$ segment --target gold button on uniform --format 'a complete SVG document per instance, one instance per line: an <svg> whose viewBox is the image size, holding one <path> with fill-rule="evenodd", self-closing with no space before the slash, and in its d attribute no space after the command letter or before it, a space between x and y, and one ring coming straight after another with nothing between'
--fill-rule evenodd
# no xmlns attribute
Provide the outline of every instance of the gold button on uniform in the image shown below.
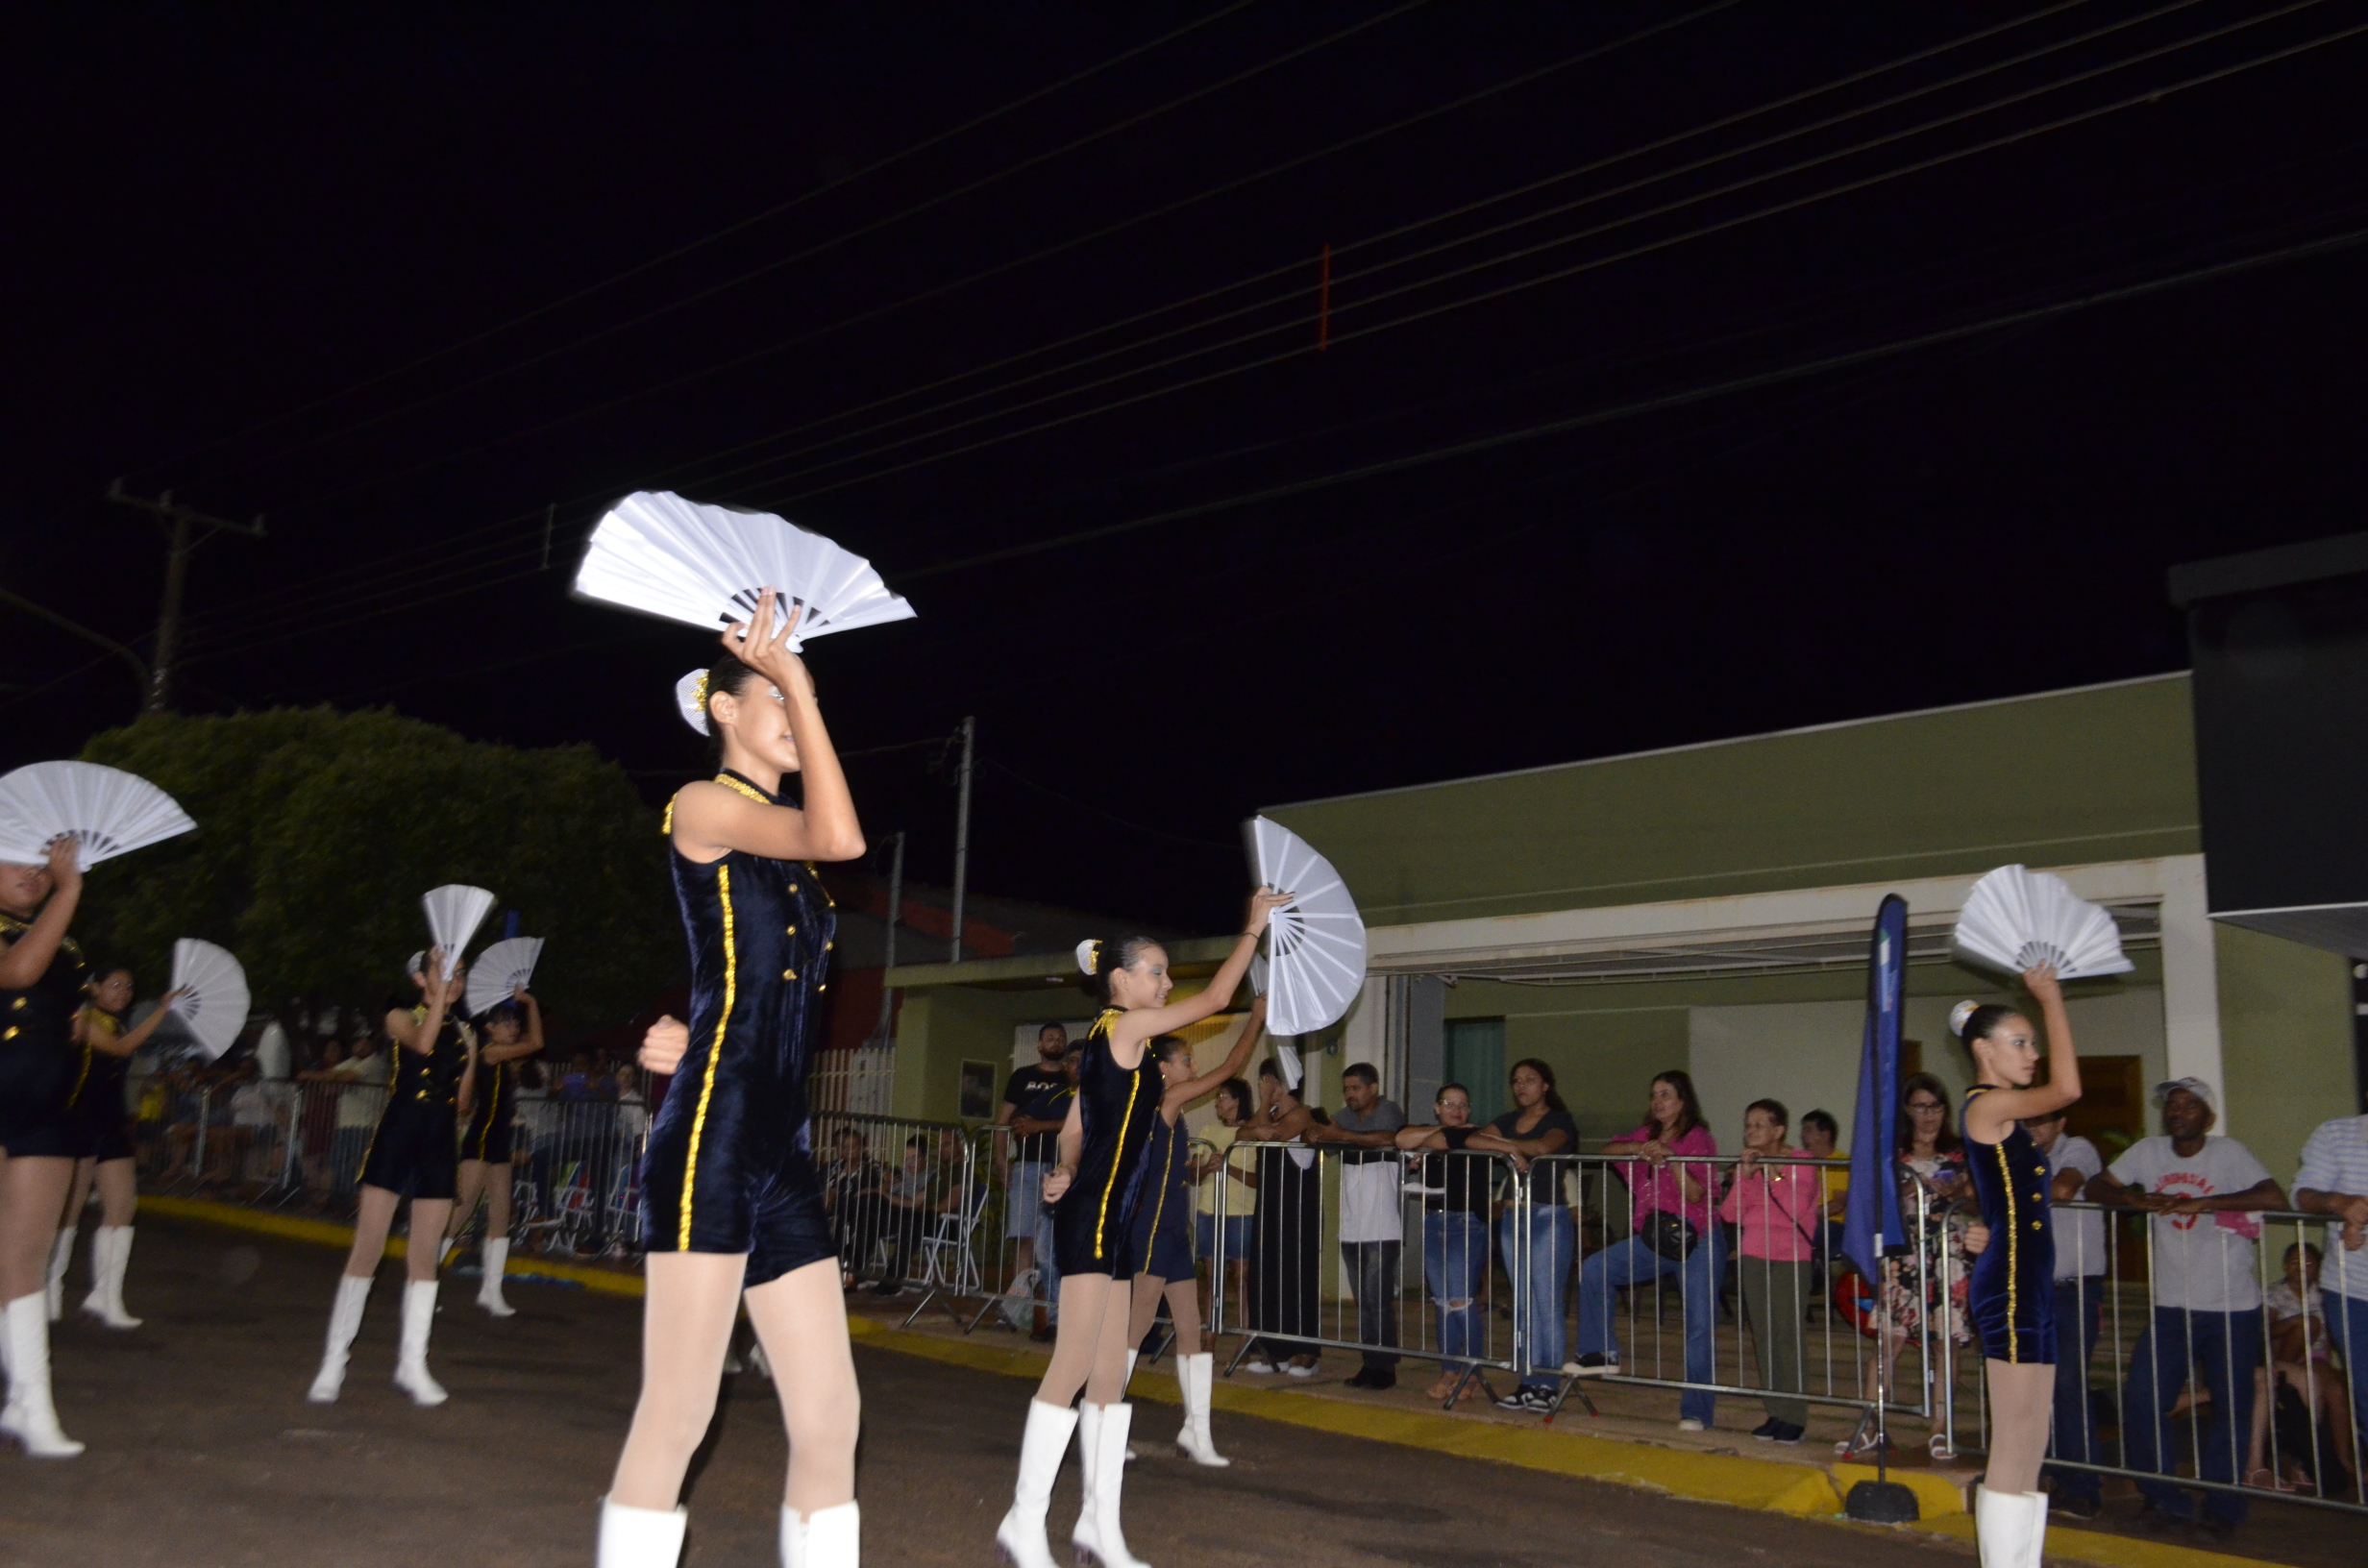
<svg viewBox="0 0 2368 1568"><path fill-rule="evenodd" d="M795 980L796 976L794 970L785 968L782 976L785 981Z"/></svg>

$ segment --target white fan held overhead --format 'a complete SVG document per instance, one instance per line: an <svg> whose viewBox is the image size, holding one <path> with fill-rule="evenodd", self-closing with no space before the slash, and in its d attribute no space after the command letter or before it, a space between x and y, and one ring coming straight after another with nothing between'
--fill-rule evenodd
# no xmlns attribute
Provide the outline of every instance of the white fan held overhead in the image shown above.
<svg viewBox="0 0 2368 1568"><path fill-rule="evenodd" d="M422 899L433 945L444 953L444 978L449 979L457 967L462 950L495 902L495 894L484 889L451 883L429 891Z"/></svg>
<svg viewBox="0 0 2368 1568"><path fill-rule="evenodd" d="M799 612L790 646L794 651L815 636L914 617L910 604L889 591L867 560L777 516L693 502L672 493L643 491L620 500L598 523L588 540L572 587L576 596L710 630L750 620L765 588L777 592L777 615Z"/></svg>
<svg viewBox="0 0 2368 1568"><path fill-rule="evenodd" d="M1982 877L1970 891L1951 941L1955 954L1966 962L2015 976L2045 964L2066 980L2130 972L2134 967L2122 951L2118 929L2107 910L2078 897L2061 878L2015 864L1999 868Z"/></svg>
<svg viewBox="0 0 2368 1568"><path fill-rule="evenodd" d="M37 866L46 860L51 842L67 835L78 841L80 864L85 868L193 829L195 823L166 793L133 773L78 760L31 764L0 777L0 862Z"/></svg>
<svg viewBox="0 0 2368 1568"><path fill-rule="evenodd" d="M219 946L194 938L176 941L169 989L183 992L172 1004L171 1013L181 1021L210 1060L220 1058L239 1037L248 1017L252 995L242 968L233 954Z"/></svg>
<svg viewBox="0 0 2368 1568"><path fill-rule="evenodd" d="M1348 890L1330 863L1283 826L1260 816L1245 825L1253 873L1259 884L1294 894L1293 900L1270 913L1266 945L1269 957L1269 1031L1277 1036L1304 1036L1342 1018L1357 995L1367 973L1366 930Z"/></svg>
<svg viewBox="0 0 2368 1568"><path fill-rule="evenodd" d="M545 943L541 938L517 937L494 943L482 951L473 963L465 989L465 1004L471 1017L480 1017L498 1004L511 1000L515 991L528 985Z"/></svg>

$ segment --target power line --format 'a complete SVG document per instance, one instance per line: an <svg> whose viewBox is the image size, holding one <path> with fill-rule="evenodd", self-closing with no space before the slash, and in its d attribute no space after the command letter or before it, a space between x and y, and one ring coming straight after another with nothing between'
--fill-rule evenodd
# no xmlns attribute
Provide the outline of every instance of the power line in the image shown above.
<svg viewBox="0 0 2368 1568"><path fill-rule="evenodd" d="M1247 8L1256 0L1236 0L1199 18L980 114L793 197L414 359L179 453L176 462L296 418L471 348L802 207L818 198L914 157L1164 46Z"/></svg>
<svg viewBox="0 0 2368 1568"><path fill-rule="evenodd" d="M214 478L244 472L375 426L673 314L684 308L1003 182L1023 172L1195 103L1428 4L1430 0L1400 0L1395 6L1210 85L1196 89L913 205L654 307L444 389L215 474Z"/></svg>

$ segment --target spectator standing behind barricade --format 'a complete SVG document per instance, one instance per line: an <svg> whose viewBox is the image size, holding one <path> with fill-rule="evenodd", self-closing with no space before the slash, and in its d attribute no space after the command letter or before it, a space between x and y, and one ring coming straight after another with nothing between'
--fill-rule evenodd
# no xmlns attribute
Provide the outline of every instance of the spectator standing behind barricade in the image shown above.
<svg viewBox="0 0 2368 1568"><path fill-rule="evenodd" d="M1763 1162L1797 1159L1801 1153L1785 1142L1790 1116L1782 1102L1763 1098L1746 1108L1741 1155L1716 1217L1736 1228L1740 1292L1756 1344L1767 1419L1751 1433L1756 1439L1796 1445L1804 1435L1809 1411L1804 1400L1780 1396L1805 1390L1802 1344L1813 1242L1823 1224L1813 1168Z"/></svg>
<svg viewBox="0 0 2368 1568"><path fill-rule="evenodd" d="M308 1201L315 1207L326 1208L334 1173L332 1164L335 1090L327 1087L333 1069L345 1060L345 1043L333 1037L321 1042L317 1064L296 1072L300 1104L299 1151Z"/></svg>
<svg viewBox="0 0 2368 1568"><path fill-rule="evenodd" d="M901 1292L913 1259L933 1217L942 1195L933 1183L929 1163L929 1138L916 1133L906 1139L899 1169L890 1175L885 1188L884 1223L889 1255L881 1279L872 1287L876 1295L890 1296Z"/></svg>
<svg viewBox="0 0 2368 1568"><path fill-rule="evenodd" d="M2088 1387L2088 1367L2101 1329L2101 1310L2108 1258L2103 1216L2090 1208L2054 1210L2054 1315L2060 1339L2053 1400L2052 1458L2078 1465L2093 1462L2098 1452ZM2024 1120L2023 1125L2049 1163L2051 1203L2058 1205L2078 1201L2087 1185L2105 1166L2089 1139L2066 1133L2064 1109ZM2050 1505L2053 1513L2075 1519L2095 1519L2102 1508L2100 1479L2094 1472L2050 1466L2046 1472L2055 1481Z"/></svg>
<svg viewBox="0 0 2368 1568"><path fill-rule="evenodd" d="M887 1171L867 1157L865 1136L855 1128L843 1128L834 1139L835 1161L822 1171L825 1208L838 1242L843 1286L851 1289L866 1265L873 1245L884 1229Z"/></svg>
<svg viewBox="0 0 2368 1568"><path fill-rule="evenodd" d="M1466 1391L1469 1362L1486 1356L1486 1335L1480 1323L1480 1299L1490 1264L1489 1223L1497 1160L1493 1155L1469 1150L1469 1142L1479 1130L1470 1125L1470 1096L1465 1085L1443 1084L1435 1100L1436 1124L1402 1128L1394 1140L1401 1150L1423 1151L1418 1183L1422 1195L1424 1277L1436 1314L1441 1375L1424 1395L1450 1409Z"/></svg>
<svg viewBox="0 0 2368 1568"><path fill-rule="evenodd" d="M2257 1212L2285 1208L2283 1191L2249 1149L2232 1139L2207 1137L2216 1117L2217 1092L2205 1081L2188 1076L2157 1086L2165 1134L2139 1140L2087 1185L2091 1201L2149 1213L2154 1294L2151 1322L2133 1352L2121 1407L2125 1464L2136 1472L2174 1473L2171 1409L2198 1362L2210 1392L2208 1415L2193 1415L2197 1470L2204 1481L2237 1482L2262 1343L2261 1290L2257 1276ZM2148 1522L2159 1530L2196 1522L2194 1501L2174 1482L2140 1482ZM2206 1491L2201 1523L2207 1532L2225 1539L2243 1522L2248 1505L2236 1491Z"/></svg>
<svg viewBox="0 0 2368 1568"><path fill-rule="evenodd" d="M1004 1237L1016 1244L1015 1271L1010 1289L1028 1288L1040 1304L1033 1309L1032 1338L1051 1338L1050 1322L1057 1316L1057 1274L1048 1244L1048 1218L1042 1197L1043 1177L1056 1160L1055 1141L1075 1090L1069 1065L1070 1043L1063 1024L1048 1020L1037 1032L1038 1062L1011 1072L995 1119L998 1178L1005 1190ZM1048 1278L1034 1273L1039 1269L1050 1270Z"/></svg>
<svg viewBox="0 0 2368 1568"><path fill-rule="evenodd" d="M1552 1409L1564 1361L1566 1287L1576 1253L1577 1225L1562 1190L1567 1163L1553 1158L1577 1152L1577 1128L1557 1091L1553 1069L1539 1059L1522 1059L1508 1073L1515 1107L1467 1140L1467 1149L1508 1156L1528 1188L1527 1220L1518 1202L1507 1206L1498 1220L1498 1243L1515 1296L1516 1358L1520 1384L1497 1403L1501 1408L1542 1413Z"/></svg>
<svg viewBox="0 0 2368 1568"><path fill-rule="evenodd" d="M1266 1375L1279 1368L1295 1377L1312 1377L1320 1361L1320 1351L1301 1340L1320 1332L1318 1274L1321 1221L1321 1173L1313 1150L1303 1146L1308 1130L1316 1125L1314 1114L1296 1098L1296 1082L1286 1078L1279 1064L1272 1057L1259 1064L1258 1084L1263 1103L1257 1116L1240 1131L1240 1141L1258 1143L1256 1180L1261 1196L1252 1236L1250 1329L1257 1331L1241 1362L1243 1371Z"/></svg>
<svg viewBox="0 0 2368 1568"><path fill-rule="evenodd" d="M1686 1381L1691 1384L1714 1382L1714 1335L1725 1239L1711 1220L1714 1167L1686 1159L1716 1156L1716 1140L1703 1120L1690 1074L1674 1068L1652 1080L1646 1120L1635 1131L1605 1145L1606 1155L1635 1157L1617 1170L1632 1190L1632 1235L1588 1259L1581 1272L1578 1358L1569 1370L1580 1376L1617 1374L1621 1356L1612 1319L1614 1290L1674 1274L1678 1277L1683 1310ZM1681 1394L1679 1430L1707 1431L1714 1416L1714 1396L1705 1388L1690 1387Z"/></svg>
<svg viewBox="0 0 2368 1568"><path fill-rule="evenodd" d="M1912 1256L1886 1261L1880 1289L1878 1355L1887 1381L1906 1344L1922 1343L1927 1320L1960 1346L1972 1342L1963 1309L1971 1265L1964 1237L1974 1219L1956 1208L1972 1197L1962 1142L1953 1125L1948 1091L1936 1077L1919 1071L1903 1080L1894 1138L1894 1173L1901 1189L1900 1213L1913 1245ZM1855 1450L1849 1440L1836 1445L1838 1455L1871 1458L1876 1436L1871 1427L1862 1427ZM1862 1397L1871 1397L1876 1382L1872 1368L1862 1367Z"/></svg>
<svg viewBox="0 0 2368 1568"><path fill-rule="evenodd" d="M1218 1120L1196 1136L1208 1148L1192 1156L1192 1173L1197 1184L1196 1198L1196 1241L1197 1262L1210 1272L1203 1285L1212 1302L1221 1291L1230 1291L1237 1302L1243 1302L1257 1198L1256 1173L1249 1162L1231 1158L1230 1151L1256 1101L1247 1082L1236 1076L1218 1088L1212 1104ZM1226 1279L1216 1279L1215 1270L1220 1252L1220 1188L1223 1192L1221 1250Z"/></svg>
<svg viewBox="0 0 2368 1568"><path fill-rule="evenodd" d="M332 1150L336 1195L349 1199L356 1193L359 1165L385 1101L390 1063L373 1035L363 1034L355 1041L350 1057L324 1075L337 1094Z"/></svg>
<svg viewBox="0 0 2368 1568"><path fill-rule="evenodd" d="M2354 1448L2368 1447L2368 1115L2349 1115L2323 1122L2306 1143L2296 1180L2295 1207L2306 1213L2329 1215L2319 1282L2333 1339L2350 1383L2350 1417L2360 1436Z"/></svg>
<svg viewBox="0 0 2368 1568"><path fill-rule="evenodd" d="M1340 1185L1340 1243L1343 1264L1358 1308L1358 1341L1364 1346L1362 1370L1345 1381L1348 1386L1380 1390L1394 1386L1398 1356L1390 1349L1398 1343L1398 1295L1404 1230L1402 1207L1403 1163L1394 1149L1395 1136L1408 1120L1400 1106L1381 1095L1377 1071L1369 1064L1356 1063L1343 1070L1344 1106L1329 1123L1310 1128L1309 1141L1343 1146Z"/></svg>
<svg viewBox="0 0 2368 1568"><path fill-rule="evenodd" d="M1843 1164L1819 1167L1813 1174L1817 1182L1824 1223L1813 1265L1822 1282L1834 1268L1847 1268L1842 1253L1849 1176L1846 1152L1838 1148L1838 1125L1833 1114L1817 1108L1801 1115L1799 1129L1803 1157L1822 1161L1842 1161Z"/></svg>

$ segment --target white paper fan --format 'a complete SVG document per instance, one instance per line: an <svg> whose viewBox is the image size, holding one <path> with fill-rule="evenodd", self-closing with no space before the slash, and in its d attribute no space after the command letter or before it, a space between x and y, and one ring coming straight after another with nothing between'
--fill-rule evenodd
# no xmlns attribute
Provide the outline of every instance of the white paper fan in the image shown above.
<svg viewBox="0 0 2368 1568"><path fill-rule="evenodd" d="M495 1005L511 1000L515 990L528 984L544 945L543 939L520 937L493 943L474 960L466 985L465 1003L471 1017L481 1017Z"/></svg>
<svg viewBox="0 0 2368 1568"><path fill-rule="evenodd" d="M814 636L914 617L909 603L889 592L868 561L777 516L692 502L670 492L637 492L617 502L594 527L572 588L578 596L710 630L751 618L762 589L775 588L778 614L802 608L791 645L794 650Z"/></svg>
<svg viewBox="0 0 2368 1568"><path fill-rule="evenodd" d="M703 668L687 672L676 683L675 694L678 711L686 723L703 736L711 733L704 708L707 670Z"/></svg>
<svg viewBox="0 0 2368 1568"><path fill-rule="evenodd" d="M1969 894L1951 941L1957 956L1970 963L2016 976L2042 964L2052 965L2061 980L2131 972L2134 966L2121 949L2118 929L2107 910L2078 897L2061 878L2015 864L1998 868L1978 880Z"/></svg>
<svg viewBox="0 0 2368 1568"><path fill-rule="evenodd" d="M176 941L169 989L186 992L173 1002L171 1012L183 1023L209 1059L218 1059L239 1037L249 1014L252 995L242 968L233 954L219 946L194 938Z"/></svg>
<svg viewBox="0 0 2368 1568"><path fill-rule="evenodd" d="M1247 977L1253 996L1264 996L1268 991L1270 966L1264 950L1253 951Z"/></svg>
<svg viewBox="0 0 2368 1568"><path fill-rule="evenodd" d="M0 777L0 861L36 866L46 860L49 845L59 836L71 835L80 843L80 864L85 868L193 829L195 823L166 793L137 776L114 768L76 761L57 761L28 765Z"/></svg>
<svg viewBox="0 0 2368 1568"><path fill-rule="evenodd" d="M1246 830L1254 874L1259 883L1294 894L1294 901L1273 911L1269 922L1269 1029L1278 1036L1298 1036L1321 1029L1344 1016L1359 992L1367 970L1366 930L1349 892L1330 863L1283 826L1262 817L1251 820Z"/></svg>
<svg viewBox="0 0 2368 1568"><path fill-rule="evenodd" d="M438 887L424 894L422 899L433 946L440 947L445 955L444 977L449 979L456 968L461 951L496 900L492 892L467 885L452 884Z"/></svg>

